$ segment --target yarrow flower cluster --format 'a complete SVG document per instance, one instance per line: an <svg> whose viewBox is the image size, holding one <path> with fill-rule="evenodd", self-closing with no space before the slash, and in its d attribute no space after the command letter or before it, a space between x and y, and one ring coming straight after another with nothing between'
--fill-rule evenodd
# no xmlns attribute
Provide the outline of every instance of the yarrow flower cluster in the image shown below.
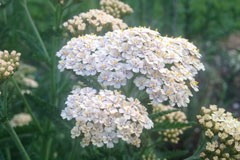
<svg viewBox="0 0 240 160"><path fill-rule="evenodd" d="M63 0L59 0L57 1L61 4L64 4L65 1Z"/></svg>
<svg viewBox="0 0 240 160"><path fill-rule="evenodd" d="M112 16L100 10L94 9L92 9L88 11L89 12L79 14L78 16L74 16L74 17L63 24L64 28L66 29L72 34L78 36L76 35L81 35L88 31L92 33L92 32L95 33L105 32L109 30L124 29L125 29L128 27L126 23L124 23L121 19L115 18Z"/></svg>
<svg viewBox="0 0 240 160"><path fill-rule="evenodd" d="M125 141L138 147L140 146L140 140L139 138L144 128L149 129L153 127L152 121L148 118L148 114L145 107L141 105L137 99L127 98L123 95L116 91L104 90L100 90L99 93L94 89L88 87L84 88L78 88L72 91L72 94L68 96L66 103L67 107L62 111L61 115L63 119L69 120L74 119L76 122L76 124L71 131L72 139L80 136L83 137L81 144L83 147L87 146L91 143L97 147L101 147L105 145L109 148L114 147L114 143L116 143L121 139Z"/></svg>
<svg viewBox="0 0 240 160"><path fill-rule="evenodd" d="M32 118L29 114L25 113L21 113L14 115L14 116L10 121L10 125L13 127L21 127L26 125L30 125L29 124L32 120Z"/></svg>
<svg viewBox="0 0 240 160"><path fill-rule="evenodd" d="M162 115L156 118L155 121L156 125L158 123L170 122L173 123L177 122L182 123L188 123L187 118L184 112L180 111L175 111L177 112L173 112L163 115ZM160 135L163 136L165 142L169 142L177 144L179 142L180 138L180 137L187 128L188 127L182 127L184 128L168 129L164 130L159 132ZM170 106L160 104L158 105L153 107L153 114L155 114L166 111L172 110L172 107Z"/></svg>
<svg viewBox="0 0 240 160"><path fill-rule="evenodd" d="M218 160L236 160L240 159L240 122L236 119L234 118L230 112L226 112L224 108L219 108L218 109L216 105L210 105L210 108L202 107L201 112L202 110L202 114L197 116L199 122L202 127L204 128L206 137L207 138L207 142L205 150L200 154L200 157L205 160L211 160L209 159Z"/></svg>
<svg viewBox="0 0 240 160"><path fill-rule="evenodd" d="M0 51L0 81L1 81L7 78L12 75L17 68L18 68L19 64L20 56L21 54L16 52L16 51L12 50L14 51L10 52L6 50L2 51Z"/></svg>
<svg viewBox="0 0 240 160"><path fill-rule="evenodd" d="M15 74L15 79L17 83L21 86L21 90L24 95L25 93L30 94L31 92L31 90L29 89L37 88L39 85L37 81L35 80L34 73L36 72L36 68L30 65L29 65L22 63L21 63L18 70Z"/></svg>
<svg viewBox="0 0 240 160"><path fill-rule="evenodd" d="M105 12L115 17L119 18L128 14L134 13L133 12L133 10L129 5L122 2L118 0L101 0L100 3L101 9Z"/></svg>
<svg viewBox="0 0 240 160"><path fill-rule="evenodd" d="M146 28L139 27L123 30L117 30L107 33L103 36L87 35L71 39L57 54L60 59L58 67L62 72L65 69L73 70L77 75L86 76L95 75L98 77L98 81L105 86L114 86L116 89L126 85L128 79L134 78L134 83L139 90L145 90L154 104L158 104L169 99L171 105L186 106L189 102L189 98L192 94L189 87L193 88L196 91L198 91L198 87L194 77L198 72L200 70L204 70L204 67L200 60L201 55L200 55L198 50L193 44L182 38L175 38L163 37L156 31Z"/></svg>

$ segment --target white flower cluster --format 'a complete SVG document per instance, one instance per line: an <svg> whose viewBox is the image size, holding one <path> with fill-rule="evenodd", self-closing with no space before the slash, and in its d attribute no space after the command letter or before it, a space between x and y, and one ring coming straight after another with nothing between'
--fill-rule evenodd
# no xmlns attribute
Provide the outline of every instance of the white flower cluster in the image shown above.
<svg viewBox="0 0 240 160"><path fill-rule="evenodd" d="M128 14L134 13L133 12L133 10L129 5L122 2L118 0L101 0L100 3L101 9L105 12L115 17L119 18Z"/></svg>
<svg viewBox="0 0 240 160"><path fill-rule="evenodd" d="M25 113L21 113L14 115L14 116L10 121L10 125L13 127L21 127L29 124L32 120L32 118L29 114Z"/></svg>
<svg viewBox="0 0 240 160"><path fill-rule="evenodd" d="M89 12L79 14L78 16L74 16L74 17L63 24L64 28L65 28L72 34L77 36L78 35L84 34L85 32L96 33L105 32L111 30L121 29L125 29L128 27L126 23L124 23L121 19L115 18L112 16L100 10L94 9L92 9L88 11Z"/></svg>
<svg viewBox="0 0 240 160"><path fill-rule="evenodd" d="M75 138L81 136L83 137L81 144L83 147L87 146L91 143L97 147L101 147L105 145L109 148L114 147L114 143L116 143L121 139L128 143L140 147L140 140L139 138L144 128L149 129L153 127L152 121L148 118L148 114L145 107L141 105L137 99L127 98L123 95L116 91L104 90L100 90L99 93L94 89L87 87L85 88L78 88L72 91L72 95L69 95L66 103L67 107L62 111L61 115L63 119L69 120L74 119L76 123L75 127L71 130L72 138Z"/></svg>
<svg viewBox="0 0 240 160"><path fill-rule="evenodd" d="M59 3L63 5L65 1L63 0L58 0Z"/></svg>
<svg viewBox="0 0 240 160"><path fill-rule="evenodd" d="M57 54L60 59L58 68L62 71L65 69L71 69L78 75L84 76L97 75L98 77L98 81L105 86L113 86L116 88L126 85L127 80L133 78L136 86L141 90L145 89L153 103L154 104L158 104L169 99L171 105L186 106L189 101L189 96L192 96L189 86L198 92L198 87L194 77L198 72L200 70L204 70L204 67L200 60L201 55L200 55L198 50L193 44L182 38L175 38L163 37L156 31L145 28L137 27L124 30L117 30L107 33L103 36L88 35L71 39Z"/></svg>
<svg viewBox="0 0 240 160"><path fill-rule="evenodd" d="M34 79L26 77L23 79L23 83L28 87L33 88L37 88L38 86L38 84Z"/></svg>
<svg viewBox="0 0 240 160"><path fill-rule="evenodd" d="M17 83L21 86L21 90L22 94L29 94L31 93L31 89L36 88L38 88L39 84L38 83L35 79L34 73L36 72L36 68L30 65L29 65L22 63L21 63L17 72L16 71L14 77Z"/></svg>
<svg viewBox="0 0 240 160"><path fill-rule="evenodd" d="M12 75L17 68L18 68L19 64L20 56L21 54L16 52L16 51L13 50L13 51L9 53L6 49L5 51L0 51L0 81L1 81L7 78Z"/></svg>
<svg viewBox="0 0 240 160"><path fill-rule="evenodd" d="M29 65L22 63L21 63L18 70L15 74L15 78L18 83L22 86L26 88L37 88L39 85L37 81L36 82L35 78L33 74L36 72L36 68L30 65Z"/></svg>
<svg viewBox="0 0 240 160"><path fill-rule="evenodd" d="M209 159L218 160L218 159L225 160L239 160L240 158L240 123L238 119L234 118L230 112L226 112L224 108L219 108L215 105L210 105L210 108L202 107L201 112L202 110L202 114L197 116L199 122L202 127L204 128L206 137L207 137L207 143L204 151L200 155L201 158L205 160L211 160Z"/></svg>

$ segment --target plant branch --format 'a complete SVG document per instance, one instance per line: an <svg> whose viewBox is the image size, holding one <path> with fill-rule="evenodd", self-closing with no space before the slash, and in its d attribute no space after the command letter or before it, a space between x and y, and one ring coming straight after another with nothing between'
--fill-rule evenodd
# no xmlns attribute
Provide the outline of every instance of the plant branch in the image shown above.
<svg viewBox="0 0 240 160"><path fill-rule="evenodd" d="M56 12L56 9L52 2L49 0L47 1L49 5L54 12Z"/></svg>
<svg viewBox="0 0 240 160"><path fill-rule="evenodd" d="M8 120L6 120L3 124L3 125L11 136L14 141L15 142L17 147L21 153L24 159L25 160L31 160L29 156L21 142L18 136L15 131L10 124Z"/></svg>
<svg viewBox="0 0 240 160"><path fill-rule="evenodd" d="M9 147L8 147L4 149L6 150L5 151L7 160L11 160L11 155Z"/></svg>
<svg viewBox="0 0 240 160"><path fill-rule="evenodd" d="M27 5L27 4L26 0L23 0L22 5L26 13L28 19L34 32L37 37L38 40L40 44L44 54L47 60L48 60L50 59L49 54L43 41L35 24L32 18L28 8Z"/></svg>
<svg viewBox="0 0 240 160"><path fill-rule="evenodd" d="M6 10L7 9L3 8L3 19L6 26L7 23L7 15Z"/></svg>
<svg viewBox="0 0 240 160"><path fill-rule="evenodd" d="M43 129L41 128L40 124L37 119L33 113L33 112L28 102L23 94L22 94L20 89L14 78L15 77L11 77L11 79L19 94L23 100L24 104L25 105L27 110L32 117L33 119L33 121L38 129L39 129L40 132L43 133Z"/></svg>
<svg viewBox="0 0 240 160"><path fill-rule="evenodd" d="M52 138L49 138L47 142L46 151L45 155L44 160L49 160L50 153L53 140Z"/></svg>

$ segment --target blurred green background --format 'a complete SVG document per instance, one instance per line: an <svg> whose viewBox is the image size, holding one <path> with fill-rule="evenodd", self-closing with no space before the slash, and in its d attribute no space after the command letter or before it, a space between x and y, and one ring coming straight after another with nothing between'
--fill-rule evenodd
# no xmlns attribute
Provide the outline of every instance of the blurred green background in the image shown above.
<svg viewBox="0 0 240 160"><path fill-rule="evenodd" d="M216 104L232 112L238 117L240 112L240 0L123 0L133 8L134 13L124 18L124 21L130 26L144 26L156 29L164 36L180 36L188 39L192 42L199 48L202 55L202 60L205 66L206 70L198 75L199 87L200 91L194 94L186 111L189 120L195 120L195 115L199 113L200 107L212 104ZM48 92L50 72L47 65L43 64L44 60L40 55L42 51L36 38L30 26L20 0L0 0L0 50L16 50L22 53L22 61L38 68L37 79L40 85L39 89L35 91L43 100L48 101ZM53 55L65 44L67 40L63 35L61 28L56 27L73 16L86 11L92 8L100 8L98 0L83 0L76 2L76 4L65 9L61 18L60 24L56 17L58 16L54 9L58 0L28 0L28 7L38 29L49 52ZM184 148L190 151L189 154L195 149L198 142L199 130L197 127L187 132L180 143L177 148ZM73 84L67 83L69 85L63 85L62 92L58 94L60 100L64 101ZM33 99L36 109L44 113L44 102L35 105L36 99ZM59 78L58 87L64 82L71 81L66 75L65 78ZM64 142L58 146L65 146ZM59 114L60 110L58 110L54 113ZM63 76L58 73L59 77Z"/></svg>

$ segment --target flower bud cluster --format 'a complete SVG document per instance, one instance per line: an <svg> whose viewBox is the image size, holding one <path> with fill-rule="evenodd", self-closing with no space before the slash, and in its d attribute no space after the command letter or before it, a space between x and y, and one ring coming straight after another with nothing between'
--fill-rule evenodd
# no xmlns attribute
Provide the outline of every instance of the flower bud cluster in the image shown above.
<svg viewBox="0 0 240 160"><path fill-rule="evenodd" d="M36 82L35 78L33 74L36 72L36 68L30 65L24 64L22 62L17 72L16 73L15 78L17 82L21 84L21 86L23 86L29 88L37 88L39 85L37 81Z"/></svg>
<svg viewBox="0 0 240 160"><path fill-rule="evenodd" d="M29 114L25 113L21 113L14 115L14 116L10 121L10 125L13 127L21 127L29 124L32 120L32 118Z"/></svg>
<svg viewBox="0 0 240 160"><path fill-rule="evenodd" d="M202 110L202 114L197 116L198 120L198 121L203 128L204 128L206 137L207 138L207 142L205 150L200 154L200 157L205 160L236 160L240 159L240 122L236 119L234 118L230 112L226 112L224 108L219 108L218 109L216 105L210 105L210 108L202 107L201 112Z"/></svg>
<svg viewBox="0 0 240 160"><path fill-rule="evenodd" d="M20 56L21 54L16 52L16 51L9 52L5 50L6 51L0 51L0 81L1 81L7 78L12 75L17 68L18 68L19 64Z"/></svg>
<svg viewBox="0 0 240 160"><path fill-rule="evenodd" d="M90 32L91 33L98 33L105 32L111 30L121 29L125 29L128 27L126 23L124 23L121 19L115 18L112 16L100 10L94 9L92 9L88 11L89 12L79 14L78 16L75 16L71 19L67 21L63 24L64 28L68 30L70 34L77 36L86 33Z"/></svg>
<svg viewBox="0 0 240 160"><path fill-rule="evenodd" d="M190 88L192 88L196 91L198 91L197 83L194 78L199 70L204 70L204 67L200 60L201 55L196 47L185 39L181 38L175 38L163 37L156 31L151 30L147 28L136 27L124 30L117 30L107 33L103 36L87 35L71 39L57 54L60 59L58 67L62 72L65 69L73 70L77 75L86 76L97 76L98 82L106 86L112 86L115 88L119 88L126 85L128 79L134 78L134 83L139 90L145 90L154 104L158 104L169 99L170 105L186 106L190 102L189 98L192 94Z"/></svg>
<svg viewBox="0 0 240 160"><path fill-rule="evenodd" d="M148 114L145 107L141 105L137 99L127 98L123 95L116 91L105 90L101 90L98 92L94 89L88 87L84 88L77 88L73 90L71 95L68 96L66 103L67 107L62 111L61 115L63 119L69 120L73 119L77 122L74 127L71 131L72 138L82 137L81 145L84 147L89 145L91 143L97 147L101 147L105 145L109 148L114 147L114 143L117 143L120 139L138 147L140 146L140 136L144 128L149 129L153 127L152 121L148 118Z"/></svg>
<svg viewBox="0 0 240 160"><path fill-rule="evenodd" d="M129 14L133 13L133 10L129 5L122 2L118 0L101 0L100 3L101 9L105 12L113 16L114 17L119 18Z"/></svg>
<svg viewBox="0 0 240 160"><path fill-rule="evenodd" d="M65 1L63 0L58 0L59 3L63 5Z"/></svg>
<svg viewBox="0 0 240 160"><path fill-rule="evenodd" d="M38 83L35 79L34 73L36 72L36 68L30 65L29 65L22 63L21 63L17 72L15 73L14 77L17 83L21 86L21 90L24 95L25 93L29 94L31 93L31 89L36 88L38 88L39 84Z"/></svg>
<svg viewBox="0 0 240 160"><path fill-rule="evenodd" d="M163 115L162 115L155 119L155 123L162 123L166 122L175 123L173 122L188 123L187 118L184 112L180 111L175 111L177 112L173 112ZM182 127L184 128L171 129L167 129L159 132L160 135L163 136L163 140L166 142L170 142L176 144L179 142L180 138L180 137L187 128L188 127ZM159 104L161 105L154 106L153 109L153 114L162 112L172 110L172 107L170 106Z"/></svg>

